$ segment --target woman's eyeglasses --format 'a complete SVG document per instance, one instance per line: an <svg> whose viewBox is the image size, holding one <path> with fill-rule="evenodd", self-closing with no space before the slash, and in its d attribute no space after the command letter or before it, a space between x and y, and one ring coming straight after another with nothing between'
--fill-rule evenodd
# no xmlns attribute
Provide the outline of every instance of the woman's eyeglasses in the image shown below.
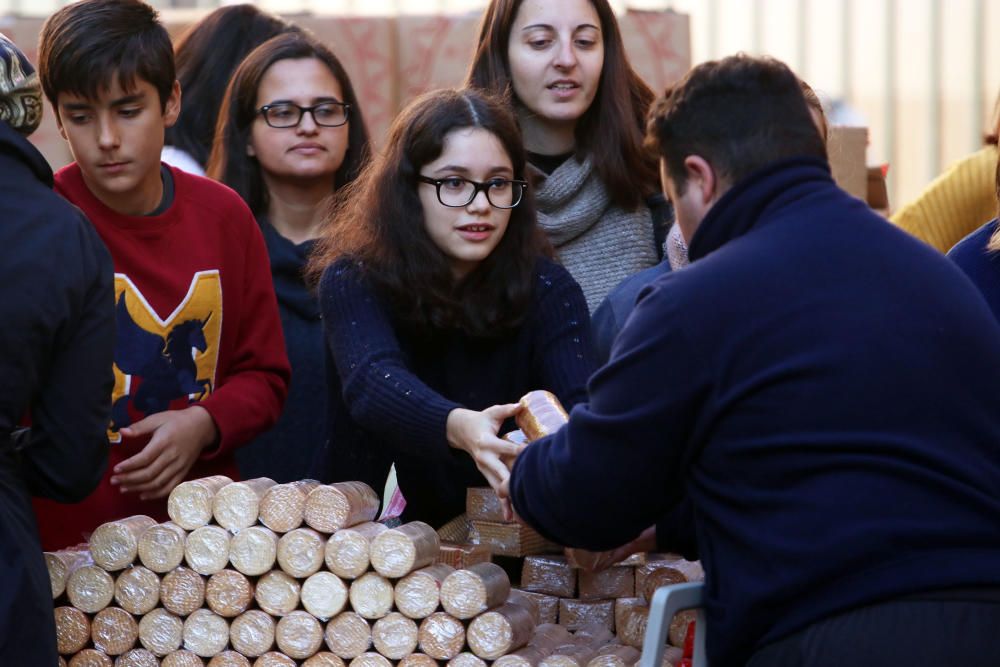
<svg viewBox="0 0 1000 667"><path fill-rule="evenodd" d="M526 181L501 178L494 178L484 182L478 182L460 177L448 177L441 179L435 179L419 174L418 181L436 186L437 198L442 205L449 207L465 207L473 201L480 191L485 192L487 200L491 206L501 209L510 209L515 207L521 202L527 183Z"/></svg>
<svg viewBox="0 0 1000 667"><path fill-rule="evenodd" d="M303 117L306 112L310 113L316 125L326 127L335 127L343 125L347 122L350 105L338 102L324 102L307 107L300 106L290 102L282 102L262 106L257 110L257 114L261 115L270 127L282 129L296 127L300 124Z"/></svg>

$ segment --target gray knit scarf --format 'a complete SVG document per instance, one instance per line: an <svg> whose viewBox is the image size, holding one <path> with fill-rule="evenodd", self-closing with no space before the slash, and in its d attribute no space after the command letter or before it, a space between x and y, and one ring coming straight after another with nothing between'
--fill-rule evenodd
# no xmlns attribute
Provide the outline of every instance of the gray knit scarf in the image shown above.
<svg viewBox="0 0 1000 667"><path fill-rule="evenodd" d="M581 286L589 308L593 312L612 288L631 274L654 265L658 260L650 211L645 205L634 211L625 211L612 203L604 185L592 170L590 159L582 163L571 157L543 180L536 193L539 223L553 245L561 262Z"/></svg>

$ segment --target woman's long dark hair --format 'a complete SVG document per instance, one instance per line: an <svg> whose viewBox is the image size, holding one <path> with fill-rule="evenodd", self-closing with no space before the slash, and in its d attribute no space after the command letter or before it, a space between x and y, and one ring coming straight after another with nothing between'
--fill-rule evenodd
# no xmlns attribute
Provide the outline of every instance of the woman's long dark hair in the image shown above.
<svg viewBox="0 0 1000 667"><path fill-rule="evenodd" d="M317 40L303 32L289 32L270 39L252 51L238 68L228 86L218 120L218 126L207 170L208 176L229 186L241 195L257 218L267 213L270 200L257 159L246 154L252 125L257 115L257 96L261 81L269 68L279 60L316 58L325 64L341 86L344 97L341 101L350 105L348 127L348 147L343 163L334 176L330 191L339 190L355 179L370 155L369 140L360 105L346 71L335 55Z"/></svg>
<svg viewBox="0 0 1000 667"><path fill-rule="evenodd" d="M644 148L643 141L647 113L654 99L653 92L633 69L627 57L617 20L608 0L590 0L600 18L604 49L604 60L599 87L595 99L575 127L577 157L590 157L594 168L614 202L623 208L634 209L658 189L657 160ZM491 0L480 25L478 44L465 83L499 94L508 95L516 104L520 104L513 92L508 56L511 29L523 0Z"/></svg>
<svg viewBox="0 0 1000 667"><path fill-rule="evenodd" d="M536 223L534 199L529 189L518 206L512 209L507 229L495 250L464 279L456 284L449 259L428 235L417 189L420 169L441 155L447 135L462 128L482 128L497 137L511 161L516 179L525 177L526 158L519 129L507 103L486 93L471 89L449 89L428 93L411 102L395 119L389 131L384 151L367 166L358 179L334 202L329 224L313 255L310 268L314 281L325 268L344 257L356 262L389 306L395 321L419 333L428 334L438 330L460 330L470 335L487 337L508 331L522 322L532 294L536 261L549 248Z"/></svg>
<svg viewBox="0 0 1000 667"><path fill-rule="evenodd" d="M219 8L191 27L182 35L175 46L176 76L181 85L183 100L182 110L175 125L166 131L166 143L185 151L201 165L206 165L212 145L217 119L227 85L237 67L251 50L267 40L286 31L294 31L298 28L273 15L263 12L252 4L240 4Z"/></svg>

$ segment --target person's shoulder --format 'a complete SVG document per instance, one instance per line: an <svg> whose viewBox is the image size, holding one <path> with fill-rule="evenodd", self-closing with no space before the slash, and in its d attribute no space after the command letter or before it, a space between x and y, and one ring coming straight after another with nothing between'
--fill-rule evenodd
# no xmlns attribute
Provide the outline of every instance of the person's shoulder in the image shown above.
<svg viewBox="0 0 1000 667"><path fill-rule="evenodd" d="M987 248L988 242L997 230L998 226L998 220L994 219L969 234L948 251L947 257L968 272L973 269L997 262L997 257L995 253L991 253Z"/></svg>
<svg viewBox="0 0 1000 667"><path fill-rule="evenodd" d="M319 289L322 294L329 294L335 291L343 292L359 286L368 287L364 267L361 261L355 258L346 256L335 259L322 272L319 283Z"/></svg>
<svg viewBox="0 0 1000 667"><path fill-rule="evenodd" d="M250 223L256 228L256 222L246 202L232 189L217 181L185 171L177 167L167 165L174 179L175 191L175 201L183 201L191 205L190 209L200 218L215 217L228 224L240 226Z"/></svg>

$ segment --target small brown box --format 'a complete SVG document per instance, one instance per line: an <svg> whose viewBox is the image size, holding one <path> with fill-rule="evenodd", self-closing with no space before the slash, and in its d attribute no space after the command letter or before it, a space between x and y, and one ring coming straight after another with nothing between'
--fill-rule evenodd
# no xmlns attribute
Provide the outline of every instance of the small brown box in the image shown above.
<svg viewBox="0 0 1000 667"><path fill-rule="evenodd" d="M516 557L555 552L560 550L558 546L548 541L531 528L519 523L503 523L480 521L471 521L470 542L486 546L493 554Z"/></svg>
<svg viewBox="0 0 1000 667"><path fill-rule="evenodd" d="M579 600L590 600L628 598L635 596L635 581L634 568L628 567L614 566L598 572L580 571L578 576L579 590Z"/></svg>
<svg viewBox="0 0 1000 667"><path fill-rule="evenodd" d="M538 624L556 624L558 620L559 602L559 598L554 596L522 590L517 590L519 594L529 598L535 602L538 610Z"/></svg>
<svg viewBox="0 0 1000 667"><path fill-rule="evenodd" d="M492 554L488 548L482 545L442 542L439 551L436 563L446 564L458 569L464 569L474 564L492 561Z"/></svg>
<svg viewBox="0 0 1000 667"><path fill-rule="evenodd" d="M614 600L607 600L587 601L567 599L560 599L559 624L570 630L574 631L592 623L599 623L614 632Z"/></svg>
<svg viewBox="0 0 1000 667"><path fill-rule="evenodd" d="M477 488L467 488L467 495L466 510L467 518L471 521L482 521L505 522L503 507L495 491L490 487L479 487Z"/></svg>
<svg viewBox="0 0 1000 667"><path fill-rule="evenodd" d="M545 594L563 598L571 598L575 596L577 571L570 567L565 557L559 556L530 556L524 559L521 577L521 588L527 591Z"/></svg>

